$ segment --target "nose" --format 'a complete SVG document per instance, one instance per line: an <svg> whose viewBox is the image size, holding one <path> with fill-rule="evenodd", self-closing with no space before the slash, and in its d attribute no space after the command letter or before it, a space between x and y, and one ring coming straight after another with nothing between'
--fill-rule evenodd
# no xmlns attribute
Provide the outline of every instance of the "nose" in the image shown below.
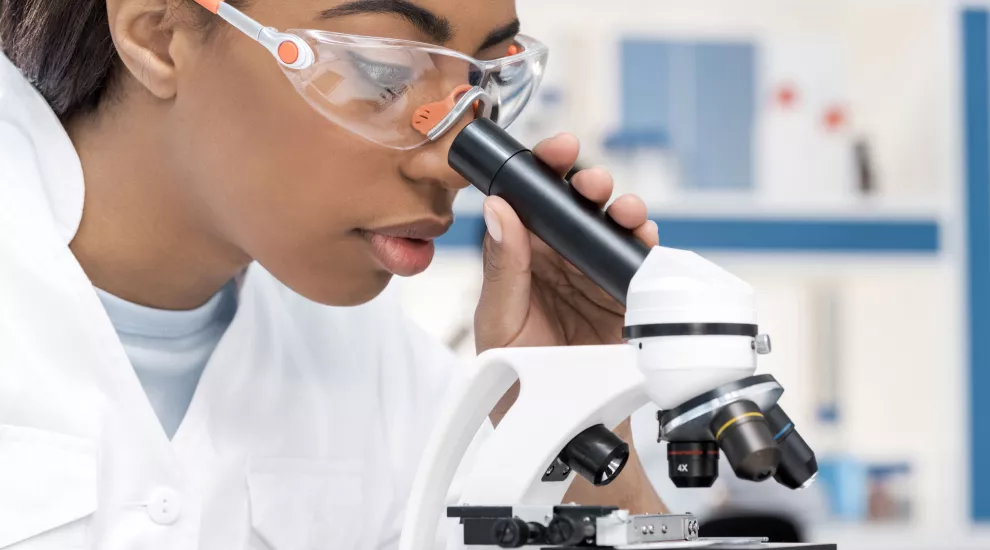
<svg viewBox="0 0 990 550"><path fill-rule="evenodd" d="M434 142L429 143L409 152L401 164L401 169L404 176L411 181L437 184L451 191L457 191L466 187L470 184L448 165L447 157L453 141L463 128L473 120L474 114L470 109L451 129Z"/></svg>

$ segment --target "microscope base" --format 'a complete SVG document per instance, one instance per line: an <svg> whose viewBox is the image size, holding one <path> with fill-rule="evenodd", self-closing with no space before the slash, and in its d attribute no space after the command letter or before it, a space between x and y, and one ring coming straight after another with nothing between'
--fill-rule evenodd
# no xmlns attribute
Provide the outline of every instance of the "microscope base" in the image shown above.
<svg viewBox="0 0 990 550"><path fill-rule="evenodd" d="M456 506L448 508L447 517L459 519L462 547L540 548L544 550L559 550L563 548L598 548L620 550L674 550L694 548L708 548L717 550L836 550L836 545L780 544L766 543L764 538L743 537L721 538L700 538L699 533L699 519L691 514L632 515L615 507L568 505L551 506Z"/></svg>
<svg viewBox="0 0 990 550"><path fill-rule="evenodd" d="M738 542L739 539L699 539L695 541L672 543L660 543L633 545L620 547L615 547L615 550L673 550L703 548L707 550L837 550L837 546L833 544L823 544L811 543L807 544L793 543L768 543L752 542L745 538L746 542ZM560 550L560 547L545 547L540 550ZM594 547L582 547L586 548L596 548Z"/></svg>
<svg viewBox="0 0 990 550"><path fill-rule="evenodd" d="M837 546L833 544L809 544L787 543L769 543L753 542L749 539L699 539L695 541L674 543L647 544L626 546L615 550L674 550L694 548L703 548L707 550L837 550ZM546 548L544 550L558 550L560 549Z"/></svg>
<svg viewBox="0 0 990 550"><path fill-rule="evenodd" d="M813 543L804 544L790 543L750 543L741 545L731 544L718 544L707 547L711 550L837 550L837 545L833 544Z"/></svg>

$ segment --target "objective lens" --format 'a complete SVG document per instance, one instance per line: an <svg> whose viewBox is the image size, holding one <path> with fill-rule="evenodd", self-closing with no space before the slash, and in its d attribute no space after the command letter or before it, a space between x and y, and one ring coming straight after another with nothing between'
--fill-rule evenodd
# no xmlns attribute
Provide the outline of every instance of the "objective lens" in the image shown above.
<svg viewBox="0 0 990 550"><path fill-rule="evenodd" d="M727 405L717 414L710 427L720 448L725 454L737 477L751 481L762 481L774 475L781 460L781 451L775 443L767 421L757 405L750 401L742 400Z"/></svg>
<svg viewBox="0 0 990 550"><path fill-rule="evenodd" d="M793 490L804 489L813 483L818 471L817 461L814 452L796 430L793 423L779 405L766 412L766 418L775 440L782 453L782 457L776 473L774 477L777 482Z"/></svg>
<svg viewBox="0 0 990 550"><path fill-rule="evenodd" d="M561 458L569 467L596 486L608 485L620 474L629 457L629 446L611 431L603 425L597 425L589 428L577 435L562 451Z"/></svg>
<svg viewBox="0 0 990 550"><path fill-rule="evenodd" d="M705 442L670 442L667 448L668 476L677 488L704 488L711 487L718 477L718 465L720 453L716 443L712 441Z"/></svg>

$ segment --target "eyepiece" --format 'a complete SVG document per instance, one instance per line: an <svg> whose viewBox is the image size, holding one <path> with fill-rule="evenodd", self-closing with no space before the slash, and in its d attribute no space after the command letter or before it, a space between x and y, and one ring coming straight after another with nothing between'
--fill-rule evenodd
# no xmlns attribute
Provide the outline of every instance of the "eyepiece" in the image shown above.
<svg viewBox="0 0 990 550"><path fill-rule="evenodd" d="M719 450L717 444L713 440L703 442L669 442L667 448L668 476L677 488L707 488L712 486L718 477Z"/></svg>
<svg viewBox="0 0 990 550"><path fill-rule="evenodd" d="M774 475L781 460L781 451L775 443L766 419L757 405L751 401L743 400L726 405L716 416L710 426L720 448L725 454L737 477L747 480L760 482Z"/></svg>
<svg viewBox="0 0 990 550"><path fill-rule="evenodd" d="M493 181L506 162L520 152L528 150L489 119L481 118L473 121L463 128L454 140L448 154L448 164L485 194L488 195Z"/></svg>
<svg viewBox="0 0 990 550"><path fill-rule="evenodd" d="M793 423L780 406L778 405L766 412L766 419L771 430L774 434L774 438L782 454L781 460L774 478L779 483L793 490L804 489L813 483L818 471L817 461L814 452L796 430Z"/></svg>
<svg viewBox="0 0 990 550"><path fill-rule="evenodd" d="M624 467L629 457L629 445L602 424L590 427L578 435L562 450L561 458L569 467L596 486L608 485L617 477Z"/></svg>
<svg viewBox="0 0 990 550"><path fill-rule="evenodd" d="M511 206L527 228L619 302L625 305L630 282L652 249L619 224L598 205L582 195L554 170L491 120L479 118L466 125L453 141L448 156L449 165L485 195L501 197Z"/></svg>

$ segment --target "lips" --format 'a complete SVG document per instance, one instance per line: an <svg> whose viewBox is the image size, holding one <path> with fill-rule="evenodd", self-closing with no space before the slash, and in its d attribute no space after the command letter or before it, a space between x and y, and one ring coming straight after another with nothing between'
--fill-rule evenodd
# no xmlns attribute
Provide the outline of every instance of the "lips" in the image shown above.
<svg viewBox="0 0 990 550"><path fill-rule="evenodd" d="M434 240L444 234L452 223L438 220L421 220L413 223L366 230L361 232L371 245L372 252L381 265L388 271L396 275L406 277L421 273L428 268L435 254Z"/></svg>

